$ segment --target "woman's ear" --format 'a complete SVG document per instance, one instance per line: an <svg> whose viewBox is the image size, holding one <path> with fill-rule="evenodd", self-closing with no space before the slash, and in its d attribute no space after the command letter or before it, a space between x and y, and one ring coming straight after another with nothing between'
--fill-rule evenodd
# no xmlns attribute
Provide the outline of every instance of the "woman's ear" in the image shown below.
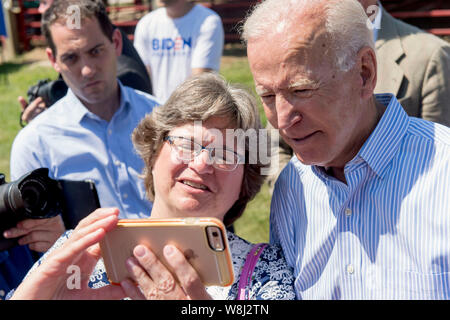
<svg viewBox="0 0 450 320"><path fill-rule="evenodd" d="M369 47L363 47L358 53L359 73L361 80L361 98L368 98L372 97L374 90L376 86L377 76L377 66L376 55L373 49Z"/></svg>

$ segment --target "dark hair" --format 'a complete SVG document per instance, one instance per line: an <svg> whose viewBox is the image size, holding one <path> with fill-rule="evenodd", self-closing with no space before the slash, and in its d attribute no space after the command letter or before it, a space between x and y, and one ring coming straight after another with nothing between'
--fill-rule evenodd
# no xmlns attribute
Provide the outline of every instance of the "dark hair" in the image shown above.
<svg viewBox="0 0 450 320"><path fill-rule="evenodd" d="M42 34L44 35L48 45L55 56L56 54L56 48L51 35L50 26L57 22L65 21L69 17L70 11L68 12L71 6L76 6L79 11L80 17L80 22L87 18L96 18L99 23L103 34L111 41L115 27L111 22L109 18L103 1L97 0L55 0L42 16L41 25Z"/></svg>

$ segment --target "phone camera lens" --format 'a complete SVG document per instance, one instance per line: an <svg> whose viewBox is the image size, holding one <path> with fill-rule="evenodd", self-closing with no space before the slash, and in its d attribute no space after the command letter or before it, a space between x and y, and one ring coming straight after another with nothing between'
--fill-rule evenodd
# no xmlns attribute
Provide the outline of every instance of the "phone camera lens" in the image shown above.
<svg viewBox="0 0 450 320"><path fill-rule="evenodd" d="M215 251L222 251L225 249L225 245L222 237L223 237L221 230L218 227L214 226L208 226L206 232L207 230L207 236L210 248L214 250Z"/></svg>

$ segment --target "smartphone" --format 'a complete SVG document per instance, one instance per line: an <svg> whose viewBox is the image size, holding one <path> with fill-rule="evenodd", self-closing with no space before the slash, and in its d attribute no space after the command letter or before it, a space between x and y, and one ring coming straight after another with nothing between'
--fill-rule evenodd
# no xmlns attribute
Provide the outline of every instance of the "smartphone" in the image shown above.
<svg viewBox="0 0 450 320"><path fill-rule="evenodd" d="M133 249L139 244L145 245L151 249L165 266L171 270L163 254L164 245L171 244L181 250L200 277L205 286L227 286L233 284L234 278L231 256L225 228L220 220L213 218L196 218L154 219L122 219L118 221L117 227L107 233L100 243L100 247L109 281L113 284L118 284L126 278L130 278L125 264L127 259L133 256Z"/></svg>

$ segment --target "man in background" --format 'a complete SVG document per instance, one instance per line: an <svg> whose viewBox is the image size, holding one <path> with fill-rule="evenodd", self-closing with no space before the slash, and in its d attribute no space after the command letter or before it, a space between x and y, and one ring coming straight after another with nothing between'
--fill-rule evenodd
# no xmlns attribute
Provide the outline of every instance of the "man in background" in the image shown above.
<svg viewBox="0 0 450 320"><path fill-rule="evenodd" d="M125 85L147 93L152 94L151 80L143 63L135 49L132 43L124 32L119 29L122 36L122 51L117 62L117 75L120 81ZM41 96L32 101L27 101L24 97L20 96L18 98L22 111L21 118L21 122L30 122L33 118L51 105L46 105L45 100L44 102ZM64 96L67 91L67 86L62 78L60 77L56 80L51 82L52 88L55 98ZM64 0L41 0L38 9L42 16L48 8L55 2Z"/></svg>
<svg viewBox="0 0 450 320"><path fill-rule="evenodd" d="M140 20L135 30L134 45L147 68L152 80L153 88L153 94L164 104L174 89L188 77L206 71L219 71L224 42L224 33L221 19L214 11L186 0L161 0L162 7L149 13Z"/></svg>
<svg viewBox="0 0 450 320"><path fill-rule="evenodd" d="M450 44L443 40L425 31L394 18L385 10L377 0L359 0L368 14L371 9L379 8L372 14L373 20L373 29L378 66L378 79L375 93L389 92L394 94L402 105L408 115L421 118L448 126L450 125Z"/></svg>

